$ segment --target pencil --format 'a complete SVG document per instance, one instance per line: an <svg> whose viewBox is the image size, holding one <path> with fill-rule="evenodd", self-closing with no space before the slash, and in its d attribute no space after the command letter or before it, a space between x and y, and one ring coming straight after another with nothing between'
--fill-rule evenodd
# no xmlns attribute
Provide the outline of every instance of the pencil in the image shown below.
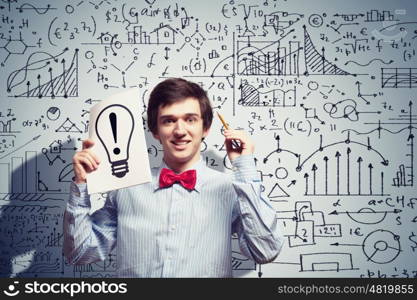
<svg viewBox="0 0 417 300"><path fill-rule="evenodd" d="M229 130L229 126L228 125L223 118L221 114L217 112L217 114L219 118L226 130Z"/></svg>
<svg viewBox="0 0 417 300"><path fill-rule="evenodd" d="M225 121L221 114L218 111L217 114L225 129L228 130L229 130L229 126L228 125ZM239 145L236 140L232 140L232 143L235 148L239 148Z"/></svg>

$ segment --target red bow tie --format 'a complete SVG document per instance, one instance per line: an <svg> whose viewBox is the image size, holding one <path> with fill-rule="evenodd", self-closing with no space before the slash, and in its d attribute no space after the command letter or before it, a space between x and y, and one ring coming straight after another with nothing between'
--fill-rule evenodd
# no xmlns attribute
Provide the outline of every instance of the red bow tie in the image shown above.
<svg viewBox="0 0 417 300"><path fill-rule="evenodd" d="M176 182L178 182L185 188L189 190L193 190L195 186L196 182L196 170L189 170L179 174L174 173L172 170L165 168L164 167L161 171L159 179L159 185L161 188L168 187L172 185Z"/></svg>

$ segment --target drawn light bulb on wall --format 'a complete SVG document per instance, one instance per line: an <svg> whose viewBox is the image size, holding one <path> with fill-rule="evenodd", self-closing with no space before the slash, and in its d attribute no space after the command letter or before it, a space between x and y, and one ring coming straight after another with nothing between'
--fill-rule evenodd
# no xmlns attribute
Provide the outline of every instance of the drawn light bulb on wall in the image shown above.
<svg viewBox="0 0 417 300"><path fill-rule="evenodd" d="M129 148L134 128L134 119L132 114L124 105L114 104L108 106L102 110L98 116L96 123L96 132L98 137L106 151L108 159L111 164L112 170L112 175L120 178L125 176L129 171L128 166L129 152ZM119 125L123 119L123 128Z"/></svg>

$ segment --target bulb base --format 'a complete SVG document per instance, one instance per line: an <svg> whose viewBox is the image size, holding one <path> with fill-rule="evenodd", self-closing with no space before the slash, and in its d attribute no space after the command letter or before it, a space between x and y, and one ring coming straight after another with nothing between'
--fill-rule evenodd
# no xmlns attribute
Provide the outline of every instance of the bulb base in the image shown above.
<svg viewBox="0 0 417 300"><path fill-rule="evenodd" d="M111 164L112 170L112 175L117 177L120 178L124 177L129 171L128 166L127 160L121 160L113 162L112 161L112 166Z"/></svg>

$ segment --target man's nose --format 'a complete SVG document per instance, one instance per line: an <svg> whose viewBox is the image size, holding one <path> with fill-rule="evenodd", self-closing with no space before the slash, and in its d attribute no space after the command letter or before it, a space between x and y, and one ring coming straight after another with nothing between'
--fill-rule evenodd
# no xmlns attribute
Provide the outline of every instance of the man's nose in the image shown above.
<svg viewBox="0 0 417 300"><path fill-rule="evenodd" d="M174 132L174 134L179 135L184 135L186 133L185 126L184 122L182 120L178 120L175 125Z"/></svg>

